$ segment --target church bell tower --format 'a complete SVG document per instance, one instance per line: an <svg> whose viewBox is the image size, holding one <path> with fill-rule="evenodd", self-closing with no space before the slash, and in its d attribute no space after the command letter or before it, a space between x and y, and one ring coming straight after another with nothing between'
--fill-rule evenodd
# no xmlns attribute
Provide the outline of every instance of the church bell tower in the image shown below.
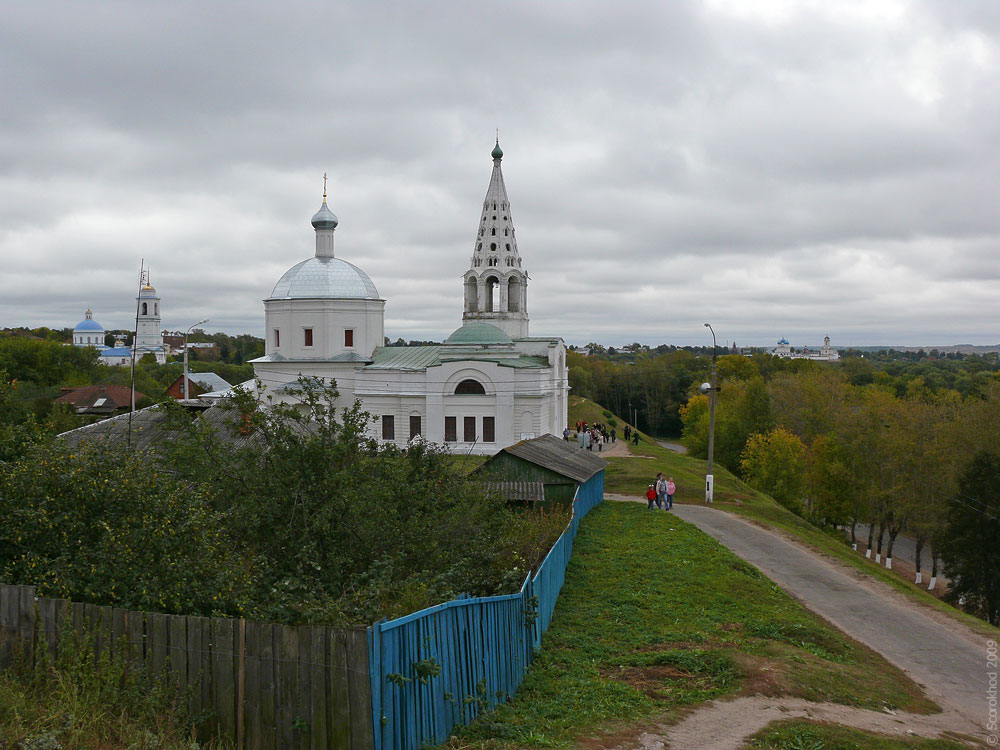
<svg viewBox="0 0 1000 750"><path fill-rule="evenodd" d="M509 202L501 168L503 153L497 141L492 153L493 169L483 208L470 269L464 275L464 305L463 324L477 321L490 323L500 328L512 338L526 338L528 334L527 296L526 291L527 274L522 267L511 217Z"/></svg>

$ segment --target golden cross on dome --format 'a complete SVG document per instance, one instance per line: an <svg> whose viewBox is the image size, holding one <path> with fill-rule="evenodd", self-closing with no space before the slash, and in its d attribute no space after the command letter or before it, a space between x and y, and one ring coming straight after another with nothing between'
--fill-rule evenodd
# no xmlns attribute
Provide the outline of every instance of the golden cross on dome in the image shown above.
<svg viewBox="0 0 1000 750"><path fill-rule="evenodd" d="M323 176L324 182L324 188L323 197L325 203L327 196L327 174L325 171Z"/></svg>

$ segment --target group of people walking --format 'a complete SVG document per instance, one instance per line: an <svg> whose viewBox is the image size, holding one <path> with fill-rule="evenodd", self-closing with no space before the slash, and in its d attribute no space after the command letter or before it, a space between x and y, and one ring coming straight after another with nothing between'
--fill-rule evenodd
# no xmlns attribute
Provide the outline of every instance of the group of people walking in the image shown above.
<svg viewBox="0 0 1000 750"><path fill-rule="evenodd" d="M649 510L653 510L654 506L658 509L667 510L671 510L673 506L673 497L676 492L676 486L672 477L666 479L662 473L658 473L655 482L649 485L646 494Z"/></svg>
<svg viewBox="0 0 1000 750"><path fill-rule="evenodd" d="M589 424L584 420L576 420L576 436L580 447L592 451L594 445L598 445L598 451L602 450L603 445L617 442L617 432L615 428L609 428L605 425L600 423ZM570 429L566 427L563 434L564 440L569 440Z"/></svg>

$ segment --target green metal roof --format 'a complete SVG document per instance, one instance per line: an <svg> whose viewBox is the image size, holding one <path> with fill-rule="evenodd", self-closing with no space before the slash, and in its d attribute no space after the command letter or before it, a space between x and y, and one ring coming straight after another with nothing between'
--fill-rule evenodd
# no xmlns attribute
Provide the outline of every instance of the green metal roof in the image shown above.
<svg viewBox="0 0 1000 750"><path fill-rule="evenodd" d="M496 326L483 322L472 322L462 326L451 334L444 344L459 345L479 345L502 344L513 344L512 339L502 330Z"/></svg>
<svg viewBox="0 0 1000 750"><path fill-rule="evenodd" d="M441 347L435 345L431 346L380 347L375 350L373 362L365 367L366 370L376 369L399 370L421 370L440 364L439 352Z"/></svg>

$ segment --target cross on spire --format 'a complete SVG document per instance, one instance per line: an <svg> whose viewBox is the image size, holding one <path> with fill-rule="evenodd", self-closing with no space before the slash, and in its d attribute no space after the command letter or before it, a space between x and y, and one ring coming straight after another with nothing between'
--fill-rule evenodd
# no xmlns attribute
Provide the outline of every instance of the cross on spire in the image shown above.
<svg viewBox="0 0 1000 750"><path fill-rule="evenodd" d="M327 197L327 174L325 171L323 177L324 182L323 195L323 200L325 204Z"/></svg>

